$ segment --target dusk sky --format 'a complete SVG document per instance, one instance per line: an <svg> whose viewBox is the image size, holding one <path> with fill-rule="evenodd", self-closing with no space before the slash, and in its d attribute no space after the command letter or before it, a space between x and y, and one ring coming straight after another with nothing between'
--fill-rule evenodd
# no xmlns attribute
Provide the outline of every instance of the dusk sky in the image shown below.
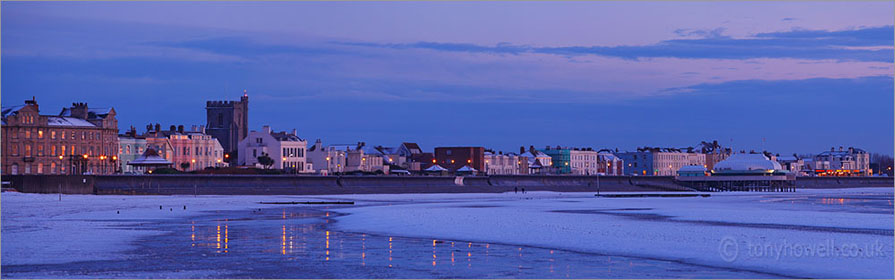
<svg viewBox="0 0 895 280"><path fill-rule="evenodd" d="M237 100L246 89L250 99L250 130L269 124L276 130L296 130L311 143L320 137L325 144L362 142L393 147L401 142L418 142L423 147L476 145L511 152L523 145L555 145L633 150L640 146L686 147L714 139L737 150L765 150L782 154L823 152L833 146L853 146L893 155L893 91L893 55L895 14L892 2L757 2L619 3L613 2L519 3L491 2L429 3L410 2L362 3L333 2L214 3L2 2L2 106L18 105L35 95L43 114L55 114L73 102L86 102L92 107L115 107L121 132L134 125L142 133L147 123L205 125L205 100Z"/></svg>

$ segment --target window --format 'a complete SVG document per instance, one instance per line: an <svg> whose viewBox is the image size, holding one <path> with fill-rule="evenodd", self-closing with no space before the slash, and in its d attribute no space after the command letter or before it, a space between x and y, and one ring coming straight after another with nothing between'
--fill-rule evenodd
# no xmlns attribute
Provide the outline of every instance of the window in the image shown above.
<svg viewBox="0 0 895 280"><path fill-rule="evenodd" d="M15 163L11 165L10 169L10 173L13 175L17 175L18 173L18 164L15 164Z"/></svg>
<svg viewBox="0 0 895 280"><path fill-rule="evenodd" d="M37 166L37 174L42 174L43 172L43 165L42 163L38 163Z"/></svg>
<svg viewBox="0 0 895 280"><path fill-rule="evenodd" d="M28 157L32 156L32 154L31 145L27 145L26 143L25 148L25 156L29 156Z"/></svg>
<svg viewBox="0 0 895 280"><path fill-rule="evenodd" d="M12 144L11 147L12 149L11 154L14 155L18 155L18 145L16 144Z"/></svg>
<svg viewBox="0 0 895 280"><path fill-rule="evenodd" d="M30 129L26 129L25 132L25 137L26 139L30 139L31 137L31 131Z"/></svg>
<svg viewBox="0 0 895 280"><path fill-rule="evenodd" d="M253 149L253 157L257 157L257 150L255 149Z"/></svg>
<svg viewBox="0 0 895 280"><path fill-rule="evenodd" d="M26 163L25 165L24 174L30 174L31 172L31 165L30 163Z"/></svg>
<svg viewBox="0 0 895 280"><path fill-rule="evenodd" d="M55 174L56 172L56 163L54 162L50 164L50 174Z"/></svg>

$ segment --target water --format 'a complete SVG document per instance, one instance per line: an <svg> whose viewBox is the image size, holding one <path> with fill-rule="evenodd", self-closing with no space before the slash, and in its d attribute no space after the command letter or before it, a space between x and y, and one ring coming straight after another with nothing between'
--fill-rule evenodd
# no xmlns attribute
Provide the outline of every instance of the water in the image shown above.
<svg viewBox="0 0 895 280"><path fill-rule="evenodd" d="M437 240L333 231L335 214L327 207L301 207L240 211L222 211L173 222L133 224L131 228L159 230L167 233L140 239L126 260L77 262L49 265L3 265L3 278L772 278L781 277L762 273L677 263L668 261L582 253L551 249L453 240Z"/></svg>

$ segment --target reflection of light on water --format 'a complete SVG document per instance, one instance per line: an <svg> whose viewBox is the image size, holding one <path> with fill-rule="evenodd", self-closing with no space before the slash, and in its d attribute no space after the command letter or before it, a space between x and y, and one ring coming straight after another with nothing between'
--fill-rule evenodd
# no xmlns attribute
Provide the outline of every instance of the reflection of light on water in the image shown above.
<svg viewBox="0 0 895 280"><path fill-rule="evenodd" d="M285 225L282 226L281 243L281 254L285 255L286 253L286 229ZM285 211L284 213L284 218L285 216Z"/></svg>
<svg viewBox="0 0 895 280"><path fill-rule="evenodd" d="M229 243L228 230L228 225L226 224L223 226L225 227L224 234L224 253L227 253L229 248L228 243Z"/></svg>
<svg viewBox="0 0 895 280"><path fill-rule="evenodd" d="M325 234L325 255L326 255L325 259L326 261L330 260L330 256L329 258L330 252L329 248L330 246L330 231L326 231Z"/></svg>
<svg viewBox="0 0 895 280"><path fill-rule="evenodd" d="M219 249L221 248L221 244L220 225L217 225L216 230L216 238L217 244L216 242L217 249ZM218 252L220 252L219 250Z"/></svg>
<svg viewBox="0 0 895 280"><path fill-rule="evenodd" d="M432 254L433 252L432 256L433 260L432 261L432 266L435 267L436 265L436 258L437 260L436 251L436 240L432 240L432 248L433 246Z"/></svg>

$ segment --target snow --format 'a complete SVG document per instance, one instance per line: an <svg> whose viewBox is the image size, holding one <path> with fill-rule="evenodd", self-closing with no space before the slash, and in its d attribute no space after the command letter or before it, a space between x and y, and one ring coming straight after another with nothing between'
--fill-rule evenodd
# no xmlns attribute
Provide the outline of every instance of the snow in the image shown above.
<svg viewBox="0 0 895 280"><path fill-rule="evenodd" d="M283 206L256 203L260 201L336 200L355 200L357 207L334 208L329 210L349 214L337 217L336 228L343 231L518 245L622 256L664 260L716 267L765 272L787 277L812 278L893 278L893 215L891 209L821 204L821 198L840 198L861 201L860 197L874 194L891 208L893 188L869 188L865 189L801 190L795 193L712 193L710 197L660 198L616 198L594 197L593 193L563 193L545 192L486 194L391 194L300 196L125 196L63 195L61 202L56 194L27 194L7 192L2 194L2 265L63 263L74 261L127 259L126 252L139 237L161 233L143 229L142 223L184 218L201 214L205 211L252 209ZM877 246L883 255L859 256L760 255L755 248L814 246L818 244L851 245L866 249L861 254L875 253ZM725 242L734 242L736 250L732 260Z"/></svg>
<svg viewBox="0 0 895 280"><path fill-rule="evenodd" d="M277 205L261 205L258 201L291 201L295 198L276 196L129 196L63 195L60 202L58 194L28 194L5 191L2 195L2 242L2 265L63 263L74 261L105 260L128 258L122 253L132 248L131 243L141 237L162 233L140 228L140 223L188 217L198 215L202 211L268 208Z"/></svg>
<svg viewBox="0 0 895 280"><path fill-rule="evenodd" d="M590 193L560 193L540 192L523 195L507 194L494 195L468 194L446 195L382 195L377 198L415 203L338 209L334 211L350 214L339 218L337 225L341 230L418 237L512 244L614 255L649 258L736 269L760 271L801 278L893 278L893 216L891 212L883 214L830 211L823 207L785 202L786 198L811 194L844 195L850 193L870 192L887 194L891 203L892 189L809 190L789 194L773 193L714 193L708 198L596 198ZM862 257L821 255L809 256L791 249L825 245L841 246L857 245L869 254L875 254L874 249L880 248L882 255ZM791 248L779 257L762 254L762 248ZM737 251L731 261L732 248L724 246L725 242L735 242ZM377 195L341 196L341 198L373 198ZM861 233L848 232L857 228Z"/></svg>
<svg viewBox="0 0 895 280"><path fill-rule="evenodd" d="M53 126L80 126L95 127L96 125L85 120L77 118L69 117L48 117L48 125Z"/></svg>

